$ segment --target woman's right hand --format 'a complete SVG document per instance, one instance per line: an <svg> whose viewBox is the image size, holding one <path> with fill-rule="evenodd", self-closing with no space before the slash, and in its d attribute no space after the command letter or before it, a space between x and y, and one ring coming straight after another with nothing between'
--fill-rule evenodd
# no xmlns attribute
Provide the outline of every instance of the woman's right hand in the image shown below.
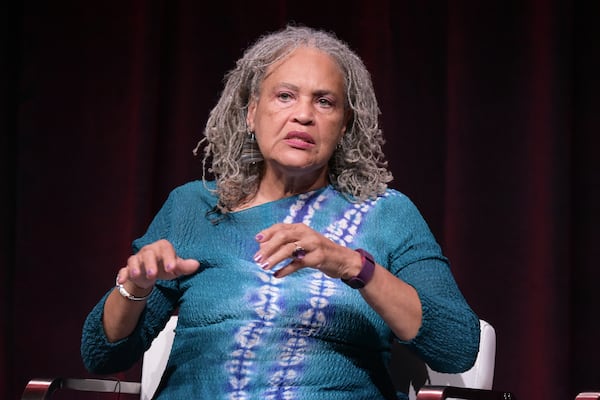
<svg viewBox="0 0 600 400"><path fill-rule="evenodd" d="M132 283L140 289L147 289L153 287L157 279L166 280L171 280L183 275L188 275L197 271L200 265L198 261L194 259L183 259L177 256L176 252L172 244L164 238L143 247L135 254L128 258L127 265L119 270L117 280L118 284L124 284L128 281Z"/></svg>
<svg viewBox="0 0 600 400"><path fill-rule="evenodd" d="M193 259L183 259L178 257L172 244L168 241L163 239L142 247L137 253L129 257L127 265L119 270L117 278L117 283L123 286L128 293L136 297L145 298L152 290L157 279L166 280L172 280L179 276L192 274L198 270L200 263ZM130 335L134 330L138 322L139 317L146 305L146 301L133 301L125 297L115 288L108 297L104 305L103 322L104 329L107 339L111 342L115 342Z"/></svg>

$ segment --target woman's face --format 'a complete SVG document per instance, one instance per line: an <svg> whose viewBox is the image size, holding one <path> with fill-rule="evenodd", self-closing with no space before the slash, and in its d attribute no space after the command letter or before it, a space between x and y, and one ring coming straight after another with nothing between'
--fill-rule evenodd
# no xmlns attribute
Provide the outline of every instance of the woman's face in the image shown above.
<svg viewBox="0 0 600 400"><path fill-rule="evenodd" d="M273 173L286 177L298 177L304 179L327 180L327 164L345 131L349 114L345 110L345 96L343 75L338 65L329 55L313 48L300 47L282 61L269 68L260 88L259 98L250 103L247 118L248 127L255 132L258 144L265 160L266 174Z"/></svg>

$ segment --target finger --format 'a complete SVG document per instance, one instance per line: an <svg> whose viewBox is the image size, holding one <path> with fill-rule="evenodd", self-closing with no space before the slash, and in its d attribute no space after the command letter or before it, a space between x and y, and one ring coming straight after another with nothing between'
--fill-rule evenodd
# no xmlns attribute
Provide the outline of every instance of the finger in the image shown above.
<svg viewBox="0 0 600 400"><path fill-rule="evenodd" d="M168 241L164 239L143 247L135 256L131 263L131 271L130 275L133 277L144 277L152 281L157 279L165 271L165 267L167 266L176 264L177 258L174 247Z"/></svg>
<svg viewBox="0 0 600 400"><path fill-rule="evenodd" d="M279 269L272 274L276 278L282 278L286 276L290 275L296 272L304 267L300 261L298 260L294 260L285 266L280 269Z"/></svg>
<svg viewBox="0 0 600 400"><path fill-rule="evenodd" d="M175 277L192 274L196 272L200 266L200 264L197 260L193 259L184 259L177 257L176 262L172 265L170 264L165 267L166 272L169 273Z"/></svg>
<svg viewBox="0 0 600 400"><path fill-rule="evenodd" d="M287 258L291 258L293 250L297 247L295 244L300 238L305 237L309 234L308 232L302 233L307 227L303 224L276 224L268 228L257 235L259 243L259 249L254 256L254 260L263 267L266 262L272 266Z"/></svg>
<svg viewBox="0 0 600 400"><path fill-rule="evenodd" d="M123 284L129 280L129 269L126 267L124 267L120 269L117 274L117 283L122 284Z"/></svg>
<svg viewBox="0 0 600 400"><path fill-rule="evenodd" d="M162 266L162 257L156 247L152 247L140 251L139 256L140 261L139 264L139 274L135 277L151 279L155 279L159 268Z"/></svg>
<svg viewBox="0 0 600 400"><path fill-rule="evenodd" d="M148 279L145 274L140 274L140 269L136 266L139 262L139 258L132 256L128 261L128 265L120 269L117 275L117 283L122 285L129 281L141 288L147 288L153 285L156 279ZM135 270L135 274L131 272Z"/></svg>
<svg viewBox="0 0 600 400"><path fill-rule="evenodd" d="M262 250L257 254L259 254L255 259L261 268L265 270L269 270L283 261L287 259L294 258L294 251L299 247L296 243L292 242L287 242L271 251L267 250L263 252Z"/></svg>
<svg viewBox="0 0 600 400"><path fill-rule="evenodd" d="M278 246L284 243L292 241L296 238L296 239L305 235L310 229L305 224L299 223L289 224L291 223L277 223L256 234L255 239L261 246L267 245Z"/></svg>
<svg viewBox="0 0 600 400"><path fill-rule="evenodd" d="M157 247L158 245L159 257L156 258L159 262L159 266L162 270L166 270L174 267L179 259L173 246L169 241L163 239L156 242Z"/></svg>
<svg viewBox="0 0 600 400"><path fill-rule="evenodd" d="M127 267L126 265L127 273L127 279L133 279L137 277L141 276L143 268L143 263L141 255L139 253L129 257L127 261Z"/></svg>
<svg viewBox="0 0 600 400"><path fill-rule="evenodd" d="M256 234L255 239L260 243L262 243L270 240L274 234L278 231L286 228L292 226L292 224L277 223L263 230Z"/></svg>

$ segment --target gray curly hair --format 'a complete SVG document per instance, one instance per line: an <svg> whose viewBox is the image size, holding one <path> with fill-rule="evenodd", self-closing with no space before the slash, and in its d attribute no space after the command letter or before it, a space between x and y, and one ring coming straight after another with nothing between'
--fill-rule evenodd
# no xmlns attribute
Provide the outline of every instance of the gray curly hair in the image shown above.
<svg viewBox="0 0 600 400"><path fill-rule="evenodd" d="M224 89L216 105L210 113L204 132L204 137L194 151L194 155L205 141L203 161L203 180L206 181L207 164L212 166L208 170L216 179L216 193L219 199L218 209L222 212L228 212L255 196L262 176L262 160L257 146L248 148L248 133L246 119L249 104L252 98L258 98L261 85L268 67L283 59L299 47L309 46L329 54L339 65L344 76L346 95L346 105L351 111L345 134L329 162L329 181L332 186L352 201L362 201L383 194L387 188L387 183L393 179L382 150L384 140L378 122L380 112L369 72L362 61L348 46L333 34L307 27L289 25L282 30L263 36L247 49L237 62L235 68L226 74Z"/></svg>

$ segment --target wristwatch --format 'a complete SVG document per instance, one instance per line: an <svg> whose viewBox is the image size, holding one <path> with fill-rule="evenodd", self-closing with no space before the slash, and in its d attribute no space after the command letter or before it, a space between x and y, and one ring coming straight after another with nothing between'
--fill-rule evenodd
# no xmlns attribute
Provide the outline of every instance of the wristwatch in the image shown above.
<svg viewBox="0 0 600 400"><path fill-rule="evenodd" d="M357 289L363 288L372 278L375 267L375 263L374 259L372 255L366 251L362 249L355 249L361 255L362 263L362 269L358 275L349 279L342 279L343 282L352 288Z"/></svg>

